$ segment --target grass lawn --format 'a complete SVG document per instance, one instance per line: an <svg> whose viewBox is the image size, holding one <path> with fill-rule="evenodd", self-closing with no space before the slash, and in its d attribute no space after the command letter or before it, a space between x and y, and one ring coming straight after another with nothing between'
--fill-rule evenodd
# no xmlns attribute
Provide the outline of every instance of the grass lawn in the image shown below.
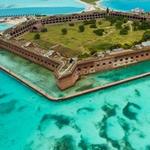
<svg viewBox="0 0 150 150"><path fill-rule="evenodd" d="M97 28L92 28L88 27L91 25L85 25L85 31L83 32L79 32L79 28L78 30L79 25L84 24L81 22L82 23L77 23L76 22L74 26L69 26L69 24L68 23L64 24L54 25L45 25L48 30L48 32L41 32L40 35L41 36L40 40L34 40L34 35L37 33L29 33L25 34L22 38L28 41L36 42L41 47L47 49L51 49L51 46L58 45L60 45L57 49L61 54L68 57L72 57L81 55L85 53L90 53L91 48L92 49L97 50L97 51L106 50L110 44L131 44L136 41L138 41L142 38L144 31L134 31L130 30L128 34L129 35L121 35L119 34L120 30L117 30L115 26L110 26L110 22L109 22L105 20L98 20L97 23ZM104 34L103 36L99 36L92 32L97 29L104 29ZM66 35L63 35L61 31L62 28L66 28L68 32ZM98 23L101 22L100 24Z"/></svg>

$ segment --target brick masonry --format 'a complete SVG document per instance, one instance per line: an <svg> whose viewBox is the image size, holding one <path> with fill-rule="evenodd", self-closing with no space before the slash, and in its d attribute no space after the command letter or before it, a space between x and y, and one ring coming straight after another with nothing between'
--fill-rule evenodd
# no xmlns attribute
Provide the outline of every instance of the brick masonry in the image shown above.
<svg viewBox="0 0 150 150"><path fill-rule="evenodd" d="M19 46L14 43L10 42L9 40L0 38L0 47L4 49L8 50L33 62L41 65L54 72L55 75L57 79L57 84L59 88L63 90L70 87L74 85L79 78L83 75L94 73L107 70L113 69L124 66L136 63L142 61L150 59L150 47L146 47L140 50L122 51L122 53L107 56L103 58L97 58L86 60L79 61L73 65L71 69L68 71L62 74L61 71L62 66L62 62L57 61L35 53L28 50ZM26 32L31 31L33 26L40 23L43 24L53 24L67 22L71 22L87 20L102 18L106 17L107 16L121 16L126 17L129 19L147 20L150 21L150 16L146 15L137 15L128 13L111 11L112 12L106 13L108 12L92 12L77 14L58 16L52 16L48 17L38 20L34 20L24 23L23 24L16 27L5 32L4 35L8 35L8 34L13 38L17 37L25 33Z"/></svg>

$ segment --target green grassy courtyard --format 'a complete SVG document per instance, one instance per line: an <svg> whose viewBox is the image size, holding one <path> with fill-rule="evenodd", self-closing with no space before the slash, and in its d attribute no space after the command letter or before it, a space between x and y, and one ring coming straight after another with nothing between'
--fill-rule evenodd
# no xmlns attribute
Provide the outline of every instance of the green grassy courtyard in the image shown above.
<svg viewBox="0 0 150 150"><path fill-rule="evenodd" d="M117 29L115 24L111 25L111 23L104 19L102 20L97 20L95 24L95 28L91 27L91 24L86 24L86 26L83 22L79 23L75 23L69 24L68 23L55 25L46 25L45 27L47 30L47 32L41 32L39 33L40 37L41 38L37 39L34 38L37 33L36 32L32 32L25 34L22 38L28 41L31 41L37 44L42 48L49 50L54 48L55 50L59 52L63 55L67 57L73 57L78 56L80 57L85 56L89 56L93 50L96 51L101 51L109 49L112 45L132 45L133 43L141 40L144 32L144 30L133 30L132 22L128 21L124 24L122 26L126 25L127 27L128 25L128 34L124 35L120 35L120 29ZM104 30L102 35L98 35L93 32L94 31L100 29ZM85 30L81 32L80 33L79 28L80 24L82 26L83 24ZM62 29L67 29L66 33L62 34Z"/></svg>

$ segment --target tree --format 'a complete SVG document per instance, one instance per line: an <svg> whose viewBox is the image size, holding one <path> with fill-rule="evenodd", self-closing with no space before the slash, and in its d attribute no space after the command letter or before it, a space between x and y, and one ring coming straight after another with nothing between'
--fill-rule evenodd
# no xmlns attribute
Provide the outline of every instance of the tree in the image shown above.
<svg viewBox="0 0 150 150"><path fill-rule="evenodd" d="M83 22L85 24L83 25L95 24L96 24L96 20L87 20Z"/></svg>
<svg viewBox="0 0 150 150"><path fill-rule="evenodd" d="M106 16L106 20L110 22L111 25L113 25L118 21L124 22L124 17L120 16L116 16L112 17L110 16Z"/></svg>
<svg viewBox="0 0 150 150"><path fill-rule="evenodd" d="M36 40L40 39L40 34L38 33L34 35L34 39Z"/></svg>
<svg viewBox="0 0 150 150"><path fill-rule="evenodd" d="M84 54L80 54L79 57L80 58L86 58L90 56L90 54L86 53L82 53Z"/></svg>
<svg viewBox="0 0 150 150"><path fill-rule="evenodd" d="M63 28L61 31L63 35L66 35L68 31L67 30L66 28Z"/></svg>
<svg viewBox="0 0 150 150"><path fill-rule="evenodd" d="M93 55L97 52L95 49L90 49L90 54Z"/></svg>
<svg viewBox="0 0 150 150"><path fill-rule="evenodd" d="M69 23L69 26L74 26L76 24L72 23Z"/></svg>
<svg viewBox="0 0 150 150"><path fill-rule="evenodd" d="M135 31L136 31L140 29L141 28L140 25L141 27L141 22L137 20L134 20L132 24L134 32Z"/></svg>
<svg viewBox="0 0 150 150"><path fill-rule="evenodd" d="M145 41L150 40L150 31L145 31L147 32L144 32L142 40Z"/></svg>
<svg viewBox="0 0 150 150"><path fill-rule="evenodd" d="M132 46L132 44L125 43L122 47L122 48L127 49L131 48ZM134 44L133 43L133 45L134 45Z"/></svg>
<svg viewBox="0 0 150 150"><path fill-rule="evenodd" d="M114 43L116 44L111 44L109 47L110 50L117 49L117 48L121 48L123 46L119 43Z"/></svg>
<svg viewBox="0 0 150 150"><path fill-rule="evenodd" d="M111 26L116 22L116 17L114 17L106 16L106 20L109 21Z"/></svg>
<svg viewBox="0 0 150 150"><path fill-rule="evenodd" d="M100 21L97 23L100 25L103 23Z"/></svg>
<svg viewBox="0 0 150 150"><path fill-rule="evenodd" d="M150 29L150 22L146 21L142 21L139 27L139 29L144 30Z"/></svg>
<svg viewBox="0 0 150 150"><path fill-rule="evenodd" d="M84 32L85 28L84 25L80 25L79 28L79 32Z"/></svg>
<svg viewBox="0 0 150 150"><path fill-rule="evenodd" d="M97 28L96 24L92 24L91 23L90 28Z"/></svg>
<svg viewBox="0 0 150 150"><path fill-rule="evenodd" d="M126 28L122 28L120 31L120 35L127 35L128 34L128 30Z"/></svg>
<svg viewBox="0 0 150 150"><path fill-rule="evenodd" d="M121 29L122 27L123 22L119 20L118 20L115 25L116 27L116 29Z"/></svg>
<svg viewBox="0 0 150 150"><path fill-rule="evenodd" d="M95 30L92 32L99 36L102 36L104 31L104 29L98 29L96 30Z"/></svg>
<svg viewBox="0 0 150 150"><path fill-rule="evenodd" d="M123 18L123 22L126 23L128 22L128 18Z"/></svg>
<svg viewBox="0 0 150 150"><path fill-rule="evenodd" d="M129 25L125 25L124 28L129 31L130 30L130 26Z"/></svg>
<svg viewBox="0 0 150 150"><path fill-rule="evenodd" d="M41 32L47 32L48 31L47 28L45 28L45 27L41 29Z"/></svg>
<svg viewBox="0 0 150 150"><path fill-rule="evenodd" d="M108 7L106 10L107 15L108 14L110 10L109 9Z"/></svg>

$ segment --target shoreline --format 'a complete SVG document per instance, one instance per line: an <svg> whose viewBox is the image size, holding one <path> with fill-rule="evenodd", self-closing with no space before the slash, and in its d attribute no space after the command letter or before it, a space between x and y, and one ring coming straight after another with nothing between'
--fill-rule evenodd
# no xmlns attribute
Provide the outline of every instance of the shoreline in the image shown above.
<svg viewBox="0 0 150 150"><path fill-rule="evenodd" d="M12 27L22 23L26 21L27 20L26 16L11 16L7 17L4 17L0 18L0 25L1 23L11 25ZM101 6L100 8L99 1L96 2L94 6L94 4L90 4L82 1L80 0L76 0L76 2L78 2L84 5L86 7L81 11L80 12L85 11L85 12L96 11L97 9L104 10ZM1 32L7 30L5 29L3 30L1 30ZM74 13L78 13L78 12L74 12ZM52 13L51 15L53 15Z"/></svg>
<svg viewBox="0 0 150 150"><path fill-rule="evenodd" d="M27 21L26 17L15 17L11 16L13 17L6 17L0 18L0 23L2 23L14 26L24 22Z"/></svg>
<svg viewBox="0 0 150 150"><path fill-rule="evenodd" d="M84 2L80 0L78 0L76 1L84 5L85 5L84 11L87 12L88 11L92 11L96 10L94 5Z"/></svg>
<svg viewBox="0 0 150 150"><path fill-rule="evenodd" d="M7 17L1 17L0 19L0 23L4 23L14 26L26 21L26 19L27 21L26 16L11 16ZM103 8L102 6L101 8L100 1L98 1L94 4L87 3L80 0L76 0L76 2L83 4L85 6L83 10L82 11L78 11L80 12L84 11L87 12L99 10L105 10L104 6ZM75 12L73 13L77 13L79 12ZM55 14L51 14L49 15L53 15Z"/></svg>
<svg viewBox="0 0 150 150"><path fill-rule="evenodd" d="M98 1L94 4L87 3L82 1L83 0L76 0L78 1L86 6L85 10L84 8L85 12L91 11L95 11L99 9L100 10L105 10L104 6L103 8L102 6L101 8L100 1Z"/></svg>

